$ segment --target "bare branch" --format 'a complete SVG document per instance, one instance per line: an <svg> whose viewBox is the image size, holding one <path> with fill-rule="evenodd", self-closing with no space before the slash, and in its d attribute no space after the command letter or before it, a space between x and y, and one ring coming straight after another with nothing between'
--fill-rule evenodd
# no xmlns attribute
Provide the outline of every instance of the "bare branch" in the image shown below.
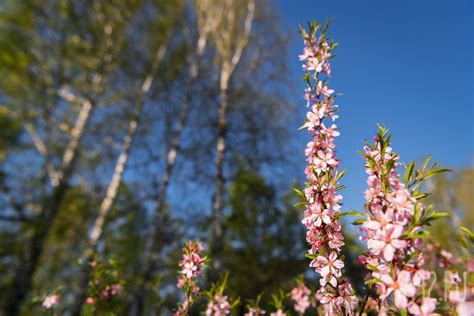
<svg viewBox="0 0 474 316"><path fill-rule="evenodd" d="M32 124L26 124L25 128L27 132L28 132L32 139L33 143L40 154L45 159L46 169L52 185L57 186L59 182L58 174L53 165L49 159L48 155L48 151L44 143L39 136L34 128Z"/></svg>

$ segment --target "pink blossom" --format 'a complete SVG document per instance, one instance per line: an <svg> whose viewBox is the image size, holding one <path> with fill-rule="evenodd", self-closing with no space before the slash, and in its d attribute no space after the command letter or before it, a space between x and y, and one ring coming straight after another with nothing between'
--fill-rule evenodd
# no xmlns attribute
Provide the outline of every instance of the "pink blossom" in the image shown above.
<svg viewBox="0 0 474 316"><path fill-rule="evenodd" d="M465 291L461 290L450 290L448 294L449 301L454 304L457 304L465 302L467 296Z"/></svg>
<svg viewBox="0 0 474 316"><path fill-rule="evenodd" d="M312 81L305 90L305 98L308 105L312 105L306 116L306 121L303 126L311 134L311 138L306 147L305 153L308 164L304 171L309 182L304 191L307 203L302 222L307 228L306 240L310 245L309 253L316 256L310 264L321 276L320 282L322 286L318 300L327 305L327 310L335 310L343 305L351 308L355 305L346 302L344 298L338 301L340 306L335 305L336 299L340 294L338 288L338 280L342 275L343 262L339 259L341 248L344 244L344 238L341 232L338 215L341 209L342 196L336 194L338 184L336 179L339 162L336 156L336 149L335 138L340 135L336 125L326 126L324 121L335 120L339 117L335 114L338 105L334 105L334 90L329 87L327 80L331 72L330 57L333 46L329 40L319 35L314 34L314 30L304 36L305 49L299 57L304 62L303 69L307 72L306 77Z"/></svg>
<svg viewBox="0 0 474 316"><path fill-rule="evenodd" d="M474 312L474 302L472 301L468 301L470 302L465 302L458 305L456 309L457 312L459 316L472 316L474 315L473 310Z"/></svg>
<svg viewBox="0 0 474 316"><path fill-rule="evenodd" d="M184 250L183 257L179 265L181 268L181 273L186 279L191 280L202 274L202 265L207 259L200 254L203 248L201 244L197 243L189 242ZM181 280L178 285L183 283Z"/></svg>
<svg viewBox="0 0 474 316"><path fill-rule="evenodd" d="M364 146L368 188L365 193L366 199L367 220L363 223L361 231L365 233L361 239L367 241L368 253L361 257L362 262L370 269L367 278L375 280L375 285L383 301L380 306L380 314L394 307L388 306L387 298L392 297L396 308L410 308L410 313L424 314L431 313L433 300L427 297L423 300L415 296L418 287L423 287L425 282L432 275L429 271L422 269L424 262L423 253L419 252L423 246L422 239L411 237L414 233L419 232L423 229L413 218L415 208L422 211L425 207L412 197L412 193L406 188L397 171L399 164L399 157L389 145L390 140L385 129L381 128L378 136L374 138L375 144Z"/></svg>
<svg viewBox="0 0 474 316"><path fill-rule="evenodd" d="M416 287L412 284L410 272L406 271L401 271L398 275L397 279L394 281L390 275L386 274L382 275L381 280L389 287L383 295L384 298L388 296L393 292L394 296L394 302L396 307L401 308L406 308L408 305L408 298L413 297L416 293Z"/></svg>
<svg viewBox="0 0 474 316"><path fill-rule="evenodd" d="M339 231L331 232L330 230L328 233L329 240L328 244L331 249L339 249L345 244L344 242L344 238L341 232Z"/></svg>
<svg viewBox="0 0 474 316"><path fill-rule="evenodd" d="M323 152L322 150L318 150L316 155L312 157L311 156L311 161L315 170L317 174L323 173L332 167L337 167L338 163L333 152L331 151Z"/></svg>
<svg viewBox="0 0 474 316"><path fill-rule="evenodd" d="M436 299L427 297L426 297L422 299L422 301L421 306L413 302L410 303L408 307L408 312L409 310L410 314L417 315L427 316L432 314L435 311L436 307Z"/></svg>
<svg viewBox="0 0 474 316"><path fill-rule="evenodd" d="M431 274L429 271L422 269L418 269L413 275L413 284L416 286L421 286L423 285L425 281L429 280L431 276Z"/></svg>
<svg viewBox="0 0 474 316"><path fill-rule="evenodd" d="M387 225L385 229L381 230L375 237L376 238L368 240L368 245L369 249L372 249L375 254L383 253L384 259L389 262L393 260L394 254L396 249L402 249L407 247L407 241L397 239L403 234L403 227L399 225Z"/></svg>
<svg viewBox="0 0 474 316"><path fill-rule="evenodd" d="M337 259L337 253L333 251L327 258L322 256L320 256L316 259L317 261L318 267L320 267L319 271L323 277L329 274L336 275L336 276L340 273L340 269L344 268L344 264L342 260Z"/></svg>
<svg viewBox="0 0 474 316"><path fill-rule="evenodd" d="M316 90L317 89L316 93L319 97L319 95L329 96L334 93L334 90L328 88L328 86L324 85L323 84L321 81L318 81Z"/></svg>
<svg viewBox="0 0 474 316"><path fill-rule="evenodd" d="M179 263L180 271L180 277L176 286L185 290L186 295L183 302L179 303L177 309L174 314L178 316L187 314L188 313L193 301L193 296L198 294L200 290L197 284L197 277L201 275L207 258L201 254L204 250L201 244L202 243L190 241L184 246L183 251L182 259ZM116 291L120 289L115 288Z"/></svg>
<svg viewBox="0 0 474 316"><path fill-rule="evenodd" d="M47 309L49 309L53 307L59 303L60 299L60 298L58 295L54 294L46 297L45 298L42 303L42 306Z"/></svg>
<svg viewBox="0 0 474 316"><path fill-rule="evenodd" d="M358 301L356 296L352 294L353 290L350 284L346 279L338 288L339 294L339 295L335 300L335 305L339 307L340 310L343 307L346 312L346 314L350 314L350 311L354 310L357 306Z"/></svg>
<svg viewBox="0 0 474 316"><path fill-rule="evenodd" d="M223 296L218 294L214 294L213 300L210 300L207 306L205 313L206 316L221 316L226 315L230 313L230 304L227 296Z"/></svg>
<svg viewBox="0 0 474 316"><path fill-rule="evenodd" d="M307 212L307 216L303 219L303 223L308 226L312 223L317 227L320 227L323 223L328 224L332 223L331 222L330 213L328 209L322 210L320 205L316 204L314 204L309 206L309 210Z"/></svg>
<svg viewBox="0 0 474 316"><path fill-rule="evenodd" d="M286 312L285 314L282 309L278 309L277 311L270 313L270 316L286 316Z"/></svg>
<svg viewBox="0 0 474 316"><path fill-rule="evenodd" d="M291 293L291 297L294 303L294 307L295 311L301 314L304 314L305 312L310 306L311 305L310 300L311 291L307 288L303 282L299 282L298 286L292 289Z"/></svg>
<svg viewBox="0 0 474 316"><path fill-rule="evenodd" d="M246 313L244 313L244 316L254 316L265 315L266 312L263 310L257 307L249 307Z"/></svg>

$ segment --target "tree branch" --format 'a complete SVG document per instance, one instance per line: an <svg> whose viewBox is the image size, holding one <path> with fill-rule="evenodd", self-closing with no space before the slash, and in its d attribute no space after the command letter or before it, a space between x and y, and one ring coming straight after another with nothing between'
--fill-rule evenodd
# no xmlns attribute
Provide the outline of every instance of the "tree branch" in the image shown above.
<svg viewBox="0 0 474 316"><path fill-rule="evenodd" d="M51 161L49 160L48 151L44 143L39 136L35 130L32 124L26 124L25 128L31 137L34 145L40 154L45 160L46 167L47 173L50 179L51 184L55 187L59 184L59 179L58 174L53 165Z"/></svg>

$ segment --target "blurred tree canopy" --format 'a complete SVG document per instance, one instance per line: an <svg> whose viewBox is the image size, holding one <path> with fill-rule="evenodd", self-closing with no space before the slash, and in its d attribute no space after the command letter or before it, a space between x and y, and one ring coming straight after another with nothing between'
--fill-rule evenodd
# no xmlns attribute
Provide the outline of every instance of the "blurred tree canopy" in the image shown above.
<svg viewBox="0 0 474 316"><path fill-rule="evenodd" d="M211 216L211 202L215 189L215 159L219 129L219 108L224 97L229 107L225 112L226 150L222 156L222 212L226 231L222 238L230 254L245 262L252 255L271 246L288 257L282 258L273 253L267 253L265 266L274 269L283 261L296 263L289 275L273 280L270 270L255 289L241 283L232 283L233 289L249 297L273 284L286 285L305 262L294 243L302 244L297 214L291 203L281 202L294 179L267 181L264 176L250 170L285 166L290 160L286 154L290 147L279 146L278 140L288 134L294 123L288 96L288 83L279 75L285 71L286 38L281 31L271 3L264 1L191 1L117 0L111 1L23 0L2 2L0 17L0 139L1 211L0 215L1 255L0 260L2 307L7 315L44 313L41 302L46 295L57 294L62 298L58 309L70 310L81 283L79 276L83 263L78 263L89 248L94 252L91 258L101 267L86 275L88 295L94 295L96 274L111 268L118 273L125 289L113 302L117 314L138 311L149 314L158 309L171 310L178 297L175 289L177 256L183 240L196 237L211 241L208 226ZM261 242L247 254L236 244L249 242L243 234L260 236ZM228 259L226 250L224 269L236 274L244 266ZM248 38L238 40L238 24L248 27ZM228 72L231 64L233 69L227 74L226 95L222 95L222 71ZM100 232L97 244L90 248L91 235L98 226ZM219 16L208 14L228 5L232 7ZM232 38L220 38L220 31L227 27ZM287 240L276 231L281 229L295 238ZM241 171L236 160L246 161L249 167ZM262 231L264 225L271 225L270 236ZM79 306L85 314L91 311L91 306ZM262 271L258 265L250 265L247 269ZM240 231L241 223L249 231ZM223 40L232 41L222 47Z"/></svg>
<svg viewBox="0 0 474 316"><path fill-rule="evenodd" d="M443 248L448 250L459 256L464 256L468 255L463 248L459 246L459 227L463 226L472 231L474 228L474 197L471 190L474 186L474 169L469 168L465 169L461 169L435 177L426 184L431 194L428 198L428 204L432 204L436 210L446 212L450 215L448 220L435 222L431 228L432 233L435 241L441 244Z"/></svg>

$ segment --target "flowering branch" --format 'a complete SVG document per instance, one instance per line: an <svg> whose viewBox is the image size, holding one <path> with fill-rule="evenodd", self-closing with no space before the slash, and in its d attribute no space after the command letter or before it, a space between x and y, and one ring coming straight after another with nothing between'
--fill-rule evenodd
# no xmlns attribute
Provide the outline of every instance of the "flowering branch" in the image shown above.
<svg viewBox="0 0 474 316"><path fill-rule="evenodd" d="M310 264L321 276L320 282L321 288L318 292L318 296L329 314L340 313L351 314L357 304L357 298L352 295L352 287L347 280L342 279L343 258L341 254L341 248L344 244L339 218L342 196L336 192L344 187L337 185L344 172L337 172L339 162L336 157L335 137L340 135L336 125L326 126L326 120L333 121L337 120L334 90L329 88L328 83L331 72L330 60L333 56L332 51L338 44L326 37L328 23L323 27L320 23L312 22L309 26L309 30L301 29L305 44L304 53L298 57L304 62L302 69L306 72L302 79L308 84L305 90L305 98L310 109L307 114L307 119L302 128L306 128L312 135L312 140L307 145L305 152L308 163L305 171L308 181L304 192L298 193L305 198L305 209L303 223L308 228L306 240L311 246L308 257L312 259Z"/></svg>
<svg viewBox="0 0 474 316"><path fill-rule="evenodd" d="M183 257L179 264L180 270L180 277L177 284L178 288L184 289L185 295L184 301L178 304L178 307L173 316L179 316L188 315L191 308L200 290L197 284L197 277L203 274L203 269L208 261L207 257L203 256L202 254L204 250L202 244L196 241L189 241L183 249Z"/></svg>
<svg viewBox="0 0 474 316"><path fill-rule="evenodd" d="M311 305L310 296L311 298L311 290L305 285L304 280L302 276L296 279L297 286L292 289L290 295L291 293L291 298L294 304L294 310L300 315L304 315L307 309L309 309Z"/></svg>
<svg viewBox="0 0 474 316"><path fill-rule="evenodd" d="M436 300L429 297L429 293L425 293L425 283L431 276L431 272L424 269L423 240L429 233L422 228L436 218L445 217L445 213L435 213L430 207L426 208L419 200L427 196L419 190L421 182L436 174L446 171L445 169L427 169L429 159L424 163L421 169L414 172L414 162L408 164L404 183L397 171L399 164L399 155L393 152L390 146L390 137L386 129L379 127L378 135L374 139L375 143L364 147L364 155L366 172L369 176L367 181L369 188L365 191L366 201L365 210L367 215L362 224L363 238L367 243L368 252L365 256L361 256L360 260L370 271L366 284L375 285L379 295L380 312L387 312L391 309L404 314L409 313L418 315L432 313L436 307Z"/></svg>
<svg viewBox="0 0 474 316"><path fill-rule="evenodd" d="M223 294L227 286L228 273L226 273L218 284L213 284L210 290L206 292L209 300L207 306L206 310L204 314L207 316L221 316L228 315L232 309L240 303L240 299L230 300L228 296Z"/></svg>

